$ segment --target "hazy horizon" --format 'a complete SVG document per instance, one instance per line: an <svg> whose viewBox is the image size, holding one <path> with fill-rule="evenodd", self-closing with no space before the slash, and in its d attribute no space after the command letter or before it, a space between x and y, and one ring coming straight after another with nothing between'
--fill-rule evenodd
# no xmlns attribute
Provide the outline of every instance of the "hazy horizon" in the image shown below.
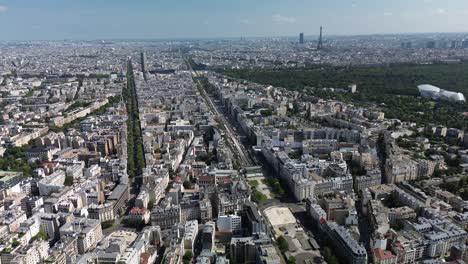
<svg viewBox="0 0 468 264"><path fill-rule="evenodd" d="M295 35L249 36L225 37L221 36L191 37L146 38L127 38L123 37L119 38L91 38L47 39L0 39L0 42L46 42L50 41L54 42L67 41L87 41L91 42L96 41L140 41L144 42L149 41L194 41L198 40L202 41L229 40L239 40L242 38L248 40L260 40L274 38L287 39L291 41L297 40L301 32L299 32ZM404 32L386 33L340 34L327 34L324 31L324 39L330 38L351 37L381 36L407 36L430 35L457 35L468 34L468 31L464 32ZM316 41L319 34L311 35L304 34L305 41Z"/></svg>
<svg viewBox="0 0 468 264"><path fill-rule="evenodd" d="M324 25L324 35L344 36L385 34L460 33L468 30L468 22L465 18L468 13L468 1L454 0L443 2L435 0L415 0L410 2L402 0L387 1L381 0L356 0L352 1L342 0L317 1L303 0L258 0L254 1L240 0L235 2L207 0L193 2L140 0L132 3L123 0L107 1L83 0L79 1L65 0L26 0L20 1L0 0L0 40L68 40L136 39L172 40L183 39L223 39L245 37L252 38L275 37L288 37L295 36L302 32L307 36L317 36L320 25Z"/></svg>

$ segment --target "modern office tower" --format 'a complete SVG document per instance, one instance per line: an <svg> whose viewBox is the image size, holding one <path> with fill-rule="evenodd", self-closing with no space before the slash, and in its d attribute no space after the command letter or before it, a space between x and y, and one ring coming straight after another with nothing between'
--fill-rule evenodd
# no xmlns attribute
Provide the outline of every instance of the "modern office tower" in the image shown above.
<svg viewBox="0 0 468 264"><path fill-rule="evenodd" d="M436 42L432 40L431 41L427 41L426 44L426 48L432 49L436 47Z"/></svg>
<svg viewBox="0 0 468 264"><path fill-rule="evenodd" d="M304 44L304 33L300 33L299 36L299 44Z"/></svg>
<svg viewBox="0 0 468 264"><path fill-rule="evenodd" d="M317 49L322 49L323 47L323 42L322 37L323 37L322 35L323 31L323 27L321 25L320 28L320 33L318 42Z"/></svg>
<svg viewBox="0 0 468 264"><path fill-rule="evenodd" d="M402 42L401 44L401 48L405 48L409 49L412 48L412 42L408 42L410 41L406 42Z"/></svg>
<svg viewBox="0 0 468 264"><path fill-rule="evenodd" d="M452 40L451 43L451 44L450 48L453 49L454 49L458 47L457 42L456 40Z"/></svg>
<svg viewBox="0 0 468 264"><path fill-rule="evenodd" d="M468 48L468 40L463 40L462 43L462 48Z"/></svg>
<svg viewBox="0 0 468 264"><path fill-rule="evenodd" d="M141 69L143 73L146 72L147 68L146 67L146 54L145 52L141 52Z"/></svg>

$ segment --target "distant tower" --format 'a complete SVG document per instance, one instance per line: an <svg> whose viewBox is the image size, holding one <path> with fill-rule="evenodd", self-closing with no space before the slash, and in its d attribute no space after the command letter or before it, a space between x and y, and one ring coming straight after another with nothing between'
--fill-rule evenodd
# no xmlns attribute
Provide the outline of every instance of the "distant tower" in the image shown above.
<svg viewBox="0 0 468 264"><path fill-rule="evenodd" d="M140 55L141 57L141 68L145 82L147 80L147 76L146 71L147 71L146 62L146 54L143 50Z"/></svg>
<svg viewBox="0 0 468 264"><path fill-rule="evenodd" d="M304 33L300 33L299 36L299 44L304 44Z"/></svg>
<svg viewBox="0 0 468 264"><path fill-rule="evenodd" d="M141 69L143 73L145 73L147 69L146 68L146 54L143 50L140 55L141 55Z"/></svg>
<svg viewBox="0 0 468 264"><path fill-rule="evenodd" d="M323 29L321 25L320 27L320 33L318 42L317 49L322 49L323 47L322 35L322 31Z"/></svg>
<svg viewBox="0 0 468 264"><path fill-rule="evenodd" d="M456 40L452 40L451 43L451 48L453 49L457 48L457 41Z"/></svg>

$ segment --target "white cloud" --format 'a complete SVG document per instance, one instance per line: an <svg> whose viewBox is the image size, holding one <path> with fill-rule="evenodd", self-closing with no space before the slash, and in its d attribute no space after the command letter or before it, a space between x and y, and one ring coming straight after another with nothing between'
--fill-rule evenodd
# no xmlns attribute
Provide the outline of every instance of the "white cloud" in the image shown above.
<svg viewBox="0 0 468 264"><path fill-rule="evenodd" d="M408 11L404 11L400 13L400 16L404 18L407 18L411 16L411 13L407 12Z"/></svg>
<svg viewBox="0 0 468 264"><path fill-rule="evenodd" d="M8 9L8 7L3 5L0 5L0 13L5 13Z"/></svg>
<svg viewBox="0 0 468 264"><path fill-rule="evenodd" d="M423 17L427 17L427 14L425 13L419 12L407 11L403 11L399 13L399 16L406 19L415 19Z"/></svg>
<svg viewBox="0 0 468 264"><path fill-rule="evenodd" d="M386 17L393 16L393 13L391 12L385 12L382 14Z"/></svg>
<svg viewBox="0 0 468 264"><path fill-rule="evenodd" d="M422 11L402 11L396 14L400 16L400 17L408 19L424 19L428 17L429 16L447 16L448 14L452 15L460 13L460 15L462 11L455 11L457 12L450 11L449 13L448 9L444 8L437 8L435 9L429 9ZM391 16L388 14L384 13L384 16ZM391 15L393 15L392 12Z"/></svg>
<svg viewBox="0 0 468 264"><path fill-rule="evenodd" d="M436 14L443 15L441 14L446 14L447 12L447 10L443 8L437 8L436 10Z"/></svg>
<svg viewBox="0 0 468 264"><path fill-rule="evenodd" d="M292 24L296 22L296 18L292 17L289 17L278 14L276 14L272 16L273 22L280 25L288 24Z"/></svg>
<svg viewBox="0 0 468 264"><path fill-rule="evenodd" d="M468 15L468 10L455 10L453 13L456 15Z"/></svg>
<svg viewBox="0 0 468 264"><path fill-rule="evenodd" d="M241 19L240 22L242 24L248 25L252 23L251 22L249 19Z"/></svg>

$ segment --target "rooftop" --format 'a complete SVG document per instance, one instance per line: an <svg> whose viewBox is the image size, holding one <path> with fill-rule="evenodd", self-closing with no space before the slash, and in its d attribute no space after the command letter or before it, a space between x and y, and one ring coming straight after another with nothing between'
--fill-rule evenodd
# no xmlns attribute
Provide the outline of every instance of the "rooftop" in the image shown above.
<svg viewBox="0 0 468 264"><path fill-rule="evenodd" d="M264 212L269 221L273 227L283 226L288 225L294 224L296 223L296 219L292 213L289 208L283 207L271 207L266 209L265 208Z"/></svg>

